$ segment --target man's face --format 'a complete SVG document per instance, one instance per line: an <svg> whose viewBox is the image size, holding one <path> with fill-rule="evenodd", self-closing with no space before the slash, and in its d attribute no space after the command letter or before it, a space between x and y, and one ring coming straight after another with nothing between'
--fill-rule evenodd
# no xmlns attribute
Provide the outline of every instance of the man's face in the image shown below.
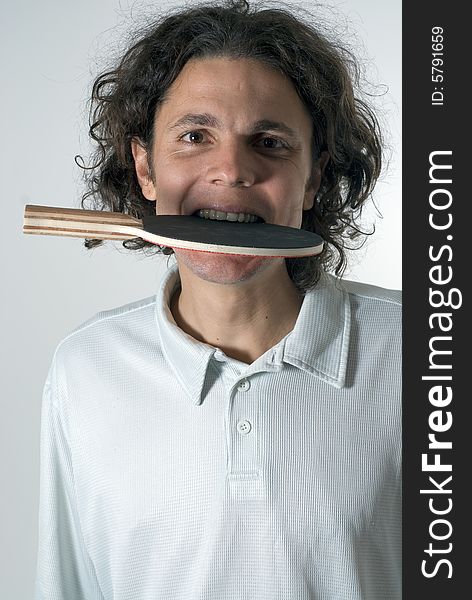
<svg viewBox="0 0 472 600"><path fill-rule="evenodd" d="M145 198L156 201L156 214L197 215L251 221L256 217L270 223L295 227L301 227L303 210L311 208L320 182L323 158L313 167L311 150L312 130L311 120L293 85L285 76L257 61L242 59L213 58L189 61L183 68L157 112L154 125L154 139L150 158L138 143L134 142L133 149L138 177ZM226 283L245 280L277 260L176 250L177 261L205 279ZM148 159L151 165L151 175L148 168Z"/></svg>

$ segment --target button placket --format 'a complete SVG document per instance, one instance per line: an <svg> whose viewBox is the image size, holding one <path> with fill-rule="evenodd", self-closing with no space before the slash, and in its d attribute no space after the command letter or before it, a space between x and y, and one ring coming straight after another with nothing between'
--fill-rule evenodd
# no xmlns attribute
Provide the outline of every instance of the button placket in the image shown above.
<svg viewBox="0 0 472 600"><path fill-rule="evenodd" d="M228 422L231 458L229 478L242 478L246 481L257 479L259 475L257 420L258 401L254 383L247 378L243 378L233 386L232 399Z"/></svg>

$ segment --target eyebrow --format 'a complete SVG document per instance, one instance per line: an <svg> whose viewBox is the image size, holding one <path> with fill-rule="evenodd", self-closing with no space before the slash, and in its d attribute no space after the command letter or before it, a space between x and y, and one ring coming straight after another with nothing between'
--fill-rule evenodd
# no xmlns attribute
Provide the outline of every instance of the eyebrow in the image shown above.
<svg viewBox="0 0 472 600"><path fill-rule="evenodd" d="M190 126L198 126L218 128L222 127L221 121L214 116L208 113L189 113L184 115L171 125L169 129L172 130ZM290 127L284 123L267 119L263 119L258 121L254 124L250 133L251 135L267 131L271 131L283 133L294 141L299 141L299 135Z"/></svg>
<svg viewBox="0 0 472 600"><path fill-rule="evenodd" d="M274 121L265 119L259 121L254 124L253 129L253 133L259 133L265 131L270 131L279 132L284 134L289 137L293 140L299 140L299 136L294 130L284 123L282 122Z"/></svg>
<svg viewBox="0 0 472 600"><path fill-rule="evenodd" d="M170 126L170 130L178 129L184 127L197 125L217 128L221 127L221 122L217 118L212 115L208 113L202 113L196 114L188 113L183 116Z"/></svg>

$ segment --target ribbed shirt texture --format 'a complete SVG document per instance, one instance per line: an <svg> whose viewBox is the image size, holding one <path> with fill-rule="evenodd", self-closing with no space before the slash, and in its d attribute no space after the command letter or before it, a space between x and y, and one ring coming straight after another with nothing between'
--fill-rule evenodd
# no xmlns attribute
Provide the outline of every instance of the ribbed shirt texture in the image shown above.
<svg viewBox="0 0 472 600"><path fill-rule="evenodd" d="M180 282L175 268L168 271L156 296L96 315L59 343L45 386L42 413L40 522L36 600L401 600L401 293L325 276L315 290L306 295L294 330L250 366L228 357L219 349L197 341L177 327L169 309L170 298Z"/></svg>

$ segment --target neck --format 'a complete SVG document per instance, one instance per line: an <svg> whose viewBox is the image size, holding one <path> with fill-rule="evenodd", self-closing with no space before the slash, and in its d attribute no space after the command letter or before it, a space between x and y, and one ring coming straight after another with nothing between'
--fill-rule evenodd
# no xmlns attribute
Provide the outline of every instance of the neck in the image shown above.
<svg viewBox="0 0 472 600"><path fill-rule="evenodd" d="M228 356L250 364L272 347L292 330L296 322L303 299L288 275L284 262L280 261L247 281L230 284L221 284L203 280L180 264L179 268L181 279L181 289L172 298L171 311L178 326L187 333L198 340L219 348Z"/></svg>

